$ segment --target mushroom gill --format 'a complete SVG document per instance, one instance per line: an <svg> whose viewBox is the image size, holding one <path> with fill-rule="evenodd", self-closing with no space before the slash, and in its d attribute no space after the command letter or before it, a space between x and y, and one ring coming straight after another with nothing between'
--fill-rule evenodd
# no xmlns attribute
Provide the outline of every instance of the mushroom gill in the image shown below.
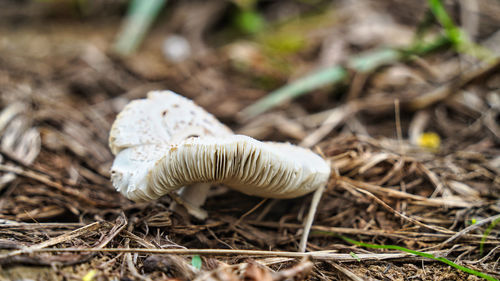
<svg viewBox="0 0 500 281"><path fill-rule="evenodd" d="M158 197L184 186L200 182L224 184L245 194L263 197L276 198L293 198L309 193L316 189L318 185L325 184L329 177L330 169L327 163L322 158L308 150L285 143L261 142L247 136L239 135L234 135L227 137L214 137L190 138L170 148L160 160L156 162L148 176L148 183L145 192L149 198Z"/></svg>

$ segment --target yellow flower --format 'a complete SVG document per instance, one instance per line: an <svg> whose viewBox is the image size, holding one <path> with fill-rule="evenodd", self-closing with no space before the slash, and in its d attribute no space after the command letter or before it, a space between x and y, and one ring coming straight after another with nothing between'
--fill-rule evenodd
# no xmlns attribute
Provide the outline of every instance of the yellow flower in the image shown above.
<svg viewBox="0 0 500 281"><path fill-rule="evenodd" d="M427 133L422 133L418 138L417 142L418 146L425 148L434 149L439 149L441 141L440 136L437 134L433 132L425 132Z"/></svg>
<svg viewBox="0 0 500 281"><path fill-rule="evenodd" d="M86 274L85 275L82 279L82 281L92 281L97 273L97 270L93 269L91 270Z"/></svg>

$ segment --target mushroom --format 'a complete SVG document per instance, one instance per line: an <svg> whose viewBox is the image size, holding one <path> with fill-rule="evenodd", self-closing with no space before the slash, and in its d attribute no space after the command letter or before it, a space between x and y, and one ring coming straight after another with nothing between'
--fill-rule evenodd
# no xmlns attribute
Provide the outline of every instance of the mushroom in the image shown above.
<svg viewBox="0 0 500 281"><path fill-rule="evenodd" d="M170 91L155 91L149 93L147 99L135 100L128 104L118 116L111 129L109 144L112 151L116 156L111 171L111 179L115 188L132 201L146 201L153 200L187 186L199 183L219 183L249 195L271 198L292 198L301 196L311 192L326 184L330 175L330 164L310 150L286 143L262 142L243 135L237 135L211 115L191 101ZM198 192L184 192L184 200L196 206L203 203L206 192ZM188 198L196 195L203 198Z"/></svg>
<svg viewBox="0 0 500 281"><path fill-rule="evenodd" d="M191 137L175 143L137 146L121 151L117 156L113 165L112 176L113 184L128 198L135 201L147 201L155 199L185 186L201 182L208 183L221 183L246 194L269 198L293 198L301 196L315 190L320 185L325 184L329 176L330 168L322 158L308 150L286 143L261 142L247 136L239 135L233 135L222 137Z"/></svg>
<svg viewBox="0 0 500 281"><path fill-rule="evenodd" d="M112 152L116 157L111 170L111 179L115 188L128 198L135 201L147 201L160 197L149 194L149 198L144 192L148 187L147 178L155 163L163 157L165 152L170 150L170 146L191 137L203 137L207 136L222 137L232 136L233 132L214 117L188 99L169 91L155 91L148 93L148 99L133 100L119 113L111 129L109 141L109 145ZM205 218L207 213L197 208L204 203L210 184L199 184L180 189L182 202L191 214L201 219Z"/></svg>

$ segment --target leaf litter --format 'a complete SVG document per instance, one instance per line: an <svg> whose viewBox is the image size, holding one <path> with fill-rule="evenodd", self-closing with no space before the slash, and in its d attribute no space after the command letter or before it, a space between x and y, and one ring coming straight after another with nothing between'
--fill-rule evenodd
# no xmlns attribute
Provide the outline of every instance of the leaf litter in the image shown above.
<svg viewBox="0 0 500 281"><path fill-rule="evenodd" d="M174 280L364 280L476 280L473 276L432 260L398 251L357 247L327 233L342 235L371 244L399 246L428 253L498 278L500 252L499 227L488 228L500 214L500 165L498 116L500 108L498 63L486 65L448 49L378 69L366 77L348 76L353 86L349 91L325 86L252 120L237 119L238 112L269 92L248 79L253 67L264 71L274 83L284 84L285 74L268 62L243 69L234 66L221 49L205 47L201 55L177 65L158 64L161 50L152 47L165 36L158 30L152 30L141 50L127 59L106 51L119 21L111 19L108 25L97 22L87 25L70 21L67 26L42 26L44 37L30 24L21 25L16 32L1 25L4 40L0 45L0 120L2 125L0 168L1 195L0 200L0 278L7 280L23 278L64 280ZM206 205L208 220L200 221L171 211L168 197L148 203L133 203L115 192L108 179L112 156L107 146L109 128L116 115L129 100L143 97L151 89L171 89L189 97L238 131L261 139L293 142L312 147L331 162L334 173L323 194L307 246L308 256L297 252L311 194L300 199L263 201L217 186L213 187ZM396 1L382 1L378 4L360 2L335 6L336 24L328 29L318 28L305 48L287 58L302 66L292 74L298 77L321 65L312 49L320 50L322 60L336 62L372 47L391 43L391 37L375 28L403 36L412 36L411 24L403 18L408 8ZM482 18L476 33L478 42L494 38L482 25L499 26L492 18ZM418 145L418 139L429 131L439 135L440 146ZM483 1L477 1L481 12L488 14L498 11L498 3L485 10ZM357 11L371 13L372 26L360 16L348 17ZM377 19L391 13L398 22ZM40 4L27 2L24 12L34 11L31 6ZM332 44L331 36L335 37L340 44ZM371 35L361 41L360 34Z"/></svg>

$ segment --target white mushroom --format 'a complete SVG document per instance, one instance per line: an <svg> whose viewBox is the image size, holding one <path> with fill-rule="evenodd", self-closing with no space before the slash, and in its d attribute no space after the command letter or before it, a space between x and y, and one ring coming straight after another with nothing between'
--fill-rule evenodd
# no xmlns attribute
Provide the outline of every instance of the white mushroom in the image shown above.
<svg viewBox="0 0 500 281"><path fill-rule="evenodd" d="M246 194L272 198L293 198L309 193L326 184L330 174L329 164L318 155L309 150L286 143L261 142L247 136L234 135L229 129L191 101L170 91L148 93L148 98L131 102L118 116L112 127L110 138L110 148L116 156L111 172L114 187L128 198L135 201L146 201L155 199L185 186L197 183L221 183Z"/></svg>
<svg viewBox="0 0 500 281"><path fill-rule="evenodd" d="M109 141L110 148L115 156L119 152L124 149L138 146L160 144L169 144L177 142L191 136L203 136L207 135L216 136L224 136L233 135L232 131L203 109L195 104L190 100L183 97L171 91L154 91L149 93L147 99L141 99L132 101L120 112L112 126Z"/></svg>
<svg viewBox="0 0 500 281"><path fill-rule="evenodd" d="M117 156L111 171L113 184L117 190L124 194L127 198L137 201L152 200L153 198L139 195L147 188L146 176L149 172L168 149L169 145L182 141L191 136L229 136L233 134L231 130L222 124L211 115L191 101L170 91L157 91L148 93L148 98L130 102L118 116L113 125L111 130L109 142L112 152ZM202 210L197 210L204 202L210 186L206 183L181 189L181 196L193 206L187 210L195 216L201 219L207 216Z"/></svg>

